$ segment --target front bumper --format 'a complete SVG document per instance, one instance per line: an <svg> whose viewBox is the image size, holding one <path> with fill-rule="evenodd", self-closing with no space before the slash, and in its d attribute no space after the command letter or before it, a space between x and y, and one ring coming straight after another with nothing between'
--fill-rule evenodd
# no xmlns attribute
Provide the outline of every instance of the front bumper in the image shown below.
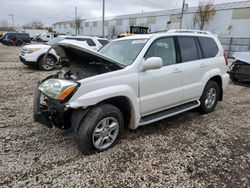
<svg viewBox="0 0 250 188"><path fill-rule="evenodd" d="M20 55L19 54L19 58L21 62L25 65L36 65L36 61L27 61Z"/></svg>
<svg viewBox="0 0 250 188"><path fill-rule="evenodd" d="M39 122L47 127L51 128L55 126L61 129L65 129L69 128L65 117L67 117L67 116L70 111L69 109L65 108L64 104L60 101L44 96L38 88L37 88L35 92L34 98L33 111L33 117L35 122Z"/></svg>

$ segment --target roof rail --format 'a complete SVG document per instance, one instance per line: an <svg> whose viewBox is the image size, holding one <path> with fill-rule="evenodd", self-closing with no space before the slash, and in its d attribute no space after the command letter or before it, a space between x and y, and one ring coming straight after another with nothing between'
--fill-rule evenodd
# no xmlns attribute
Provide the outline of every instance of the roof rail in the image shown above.
<svg viewBox="0 0 250 188"><path fill-rule="evenodd" d="M199 30L195 30L183 29L173 29L166 31L169 33L190 33L203 34L212 35L212 33L208 31Z"/></svg>

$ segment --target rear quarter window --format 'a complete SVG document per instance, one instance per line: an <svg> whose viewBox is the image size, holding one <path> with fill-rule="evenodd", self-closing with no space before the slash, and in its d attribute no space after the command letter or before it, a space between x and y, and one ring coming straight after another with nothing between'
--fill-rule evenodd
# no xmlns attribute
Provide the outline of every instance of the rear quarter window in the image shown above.
<svg viewBox="0 0 250 188"><path fill-rule="evenodd" d="M203 54L203 57L206 58L210 58L215 57L218 53L219 49L216 43L213 38L205 37L198 37L198 40L200 44Z"/></svg>

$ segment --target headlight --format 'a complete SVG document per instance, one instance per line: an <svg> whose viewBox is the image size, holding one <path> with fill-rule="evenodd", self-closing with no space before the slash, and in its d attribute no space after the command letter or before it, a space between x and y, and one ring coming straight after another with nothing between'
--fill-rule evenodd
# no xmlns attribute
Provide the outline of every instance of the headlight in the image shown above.
<svg viewBox="0 0 250 188"><path fill-rule="evenodd" d="M28 48L30 49L26 49L28 50L27 53L32 53L38 50L41 50L38 48Z"/></svg>
<svg viewBox="0 0 250 188"><path fill-rule="evenodd" d="M49 79L40 84L40 85L38 88L41 92L50 97L53 98L60 100L63 100L70 94L75 90L78 84L72 81L57 79Z"/></svg>

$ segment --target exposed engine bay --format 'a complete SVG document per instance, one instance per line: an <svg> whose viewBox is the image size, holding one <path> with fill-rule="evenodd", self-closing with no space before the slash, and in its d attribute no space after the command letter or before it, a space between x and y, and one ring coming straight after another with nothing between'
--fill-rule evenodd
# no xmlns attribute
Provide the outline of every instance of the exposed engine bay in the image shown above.
<svg viewBox="0 0 250 188"><path fill-rule="evenodd" d="M58 77L62 79L68 79L77 81L78 80L97 75L105 73L122 69L125 67L121 64L97 52L80 47L75 45L67 44L59 44L53 48L57 51L57 53L60 58L58 65L62 66L62 70L58 73Z"/></svg>

